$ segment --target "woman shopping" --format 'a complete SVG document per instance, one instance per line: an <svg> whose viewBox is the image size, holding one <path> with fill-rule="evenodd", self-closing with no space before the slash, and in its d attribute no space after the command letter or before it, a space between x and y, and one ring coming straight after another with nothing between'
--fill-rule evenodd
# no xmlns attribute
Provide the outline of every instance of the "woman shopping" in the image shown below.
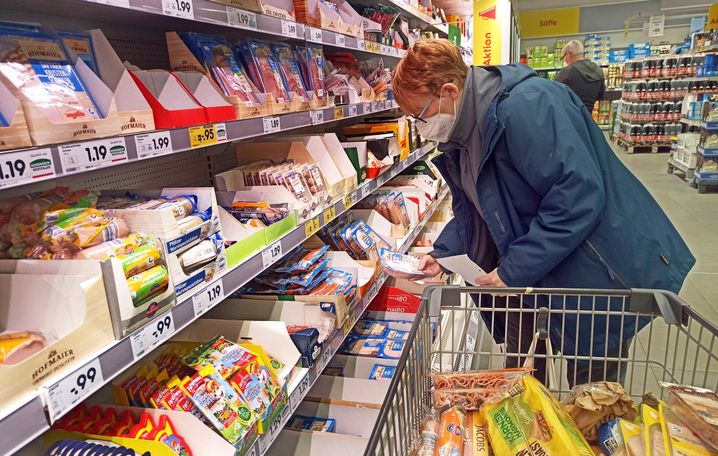
<svg viewBox="0 0 718 456"><path fill-rule="evenodd" d="M452 192L454 216L434 244L434 250L420 261L423 271L434 276L442 270L435 258L465 254L490 274L477 280L480 286L603 289L655 288L678 292L696 260L657 202L616 156L579 98L565 85L540 78L528 66L517 64L483 67L466 67L458 48L446 40L418 41L397 65L392 82L395 99L405 113L412 115L423 138L439 142L442 154L434 160ZM476 305L508 308L503 314L483 315L497 342L506 343L506 354L526 354L534 333L533 313L521 314L517 309L540 306L562 309L588 309L592 312L563 316L560 312L552 313L549 332L554 347L568 359L568 383L573 384L599 380L617 380L625 375L626 365L618 360L626 357L631 339L648 320L608 315L608 311L630 310L630 304L618 299L577 299L557 301L484 296ZM517 355L506 362L516 364L522 361ZM601 363L592 360L600 354Z"/></svg>

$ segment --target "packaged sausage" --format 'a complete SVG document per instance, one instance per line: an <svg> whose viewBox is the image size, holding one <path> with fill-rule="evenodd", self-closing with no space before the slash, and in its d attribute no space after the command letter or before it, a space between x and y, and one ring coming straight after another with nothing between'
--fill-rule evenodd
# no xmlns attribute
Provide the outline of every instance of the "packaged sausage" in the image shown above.
<svg viewBox="0 0 718 456"><path fill-rule="evenodd" d="M718 451L718 396L715 392L705 389L687 386L667 385L668 397L667 401L671 409L690 429L702 438L705 443L707 443L712 450Z"/></svg>
<svg viewBox="0 0 718 456"><path fill-rule="evenodd" d="M396 340L369 338L348 338L343 347L343 353L351 355L366 356L381 358L396 359L400 358L405 342L400 340Z"/></svg>
<svg viewBox="0 0 718 456"><path fill-rule="evenodd" d="M129 235L129 229L124 219L111 217L104 212L93 208L73 208L65 210L51 212L46 215L46 224L42 232L41 238L54 246L66 243L81 248L94 246L105 242Z"/></svg>
<svg viewBox="0 0 718 456"><path fill-rule="evenodd" d="M193 269L214 261L222 250L223 246L223 240L220 233L216 233L184 252L179 257L179 262L185 272L186 273Z"/></svg>
<svg viewBox="0 0 718 456"><path fill-rule="evenodd" d="M127 279L127 283L134 306L139 307L147 301L155 297L168 289L169 276L166 266L158 265L148 270L136 275L132 276Z"/></svg>
<svg viewBox="0 0 718 456"><path fill-rule="evenodd" d="M83 249L76 256L77 259L84 259L105 260L109 258L130 253L138 249L145 241L141 235L136 233L133 233L128 236L101 243L95 246Z"/></svg>
<svg viewBox="0 0 718 456"><path fill-rule="evenodd" d="M520 378L516 385L481 407L481 413L487 423L490 443L495 454L510 456L531 454L593 456L593 451L570 418L563 410L553 395L536 379L528 375Z"/></svg>
<svg viewBox="0 0 718 456"><path fill-rule="evenodd" d="M22 101L40 110L47 119L53 123L58 124L95 120L101 118L99 112L68 59L63 49L62 43L58 36L37 31L28 31L0 29L0 72L16 90L23 94ZM29 112L29 107L24 108Z"/></svg>
<svg viewBox="0 0 718 456"><path fill-rule="evenodd" d="M288 92L292 92L303 101L307 101L307 94L306 89L302 80L299 67L297 63L290 45L284 43L272 42L272 49L277 62L278 62L281 75Z"/></svg>
<svg viewBox="0 0 718 456"><path fill-rule="evenodd" d="M284 273L296 274L306 272L317 262L324 256L329 247L327 246L323 246L319 248L310 250L302 248L297 249L294 253L290 254L286 260L283 260L280 266L274 268L274 271Z"/></svg>
<svg viewBox="0 0 718 456"><path fill-rule="evenodd" d="M439 422L436 445L434 452L434 456L454 455L458 456L462 455L464 447L464 430L465 416L462 410L456 407L451 407L442 413Z"/></svg>
<svg viewBox="0 0 718 456"><path fill-rule="evenodd" d="M325 88L324 61L323 47L316 45L309 45L305 47L297 46L297 53L299 56L299 64L304 77L307 89L312 92L314 98L324 101L327 95Z"/></svg>
<svg viewBox="0 0 718 456"><path fill-rule="evenodd" d="M152 210L158 210L171 209L175 218L177 219L181 219L196 212L197 208L197 197L194 195L183 195L181 196L177 196L167 200L163 203L152 208Z"/></svg>
<svg viewBox="0 0 718 456"><path fill-rule="evenodd" d="M263 426L267 421L272 411L272 405L274 400L281 392L281 386L276 378L262 360L248 349L238 361L239 368L232 376L229 382L249 406L260 418L260 434L266 431Z"/></svg>
<svg viewBox="0 0 718 456"><path fill-rule="evenodd" d="M146 243L132 252L126 254L118 255L118 261L119 259L126 277L130 277L152 268L157 265L161 257L160 248L153 243Z"/></svg>

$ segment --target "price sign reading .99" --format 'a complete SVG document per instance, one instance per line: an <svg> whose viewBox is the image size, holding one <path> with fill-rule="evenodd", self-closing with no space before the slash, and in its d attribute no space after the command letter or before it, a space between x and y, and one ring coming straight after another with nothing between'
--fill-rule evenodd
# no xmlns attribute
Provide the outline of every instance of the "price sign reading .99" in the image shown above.
<svg viewBox="0 0 718 456"><path fill-rule="evenodd" d="M0 155L0 188L18 185L34 181L38 181L54 177L55 173L52 155L50 149L46 149L30 150Z"/></svg>
<svg viewBox="0 0 718 456"><path fill-rule="evenodd" d="M47 408L52 422L101 387L104 382L103 375L99 359L95 358L81 368L76 370L55 384L46 389Z"/></svg>

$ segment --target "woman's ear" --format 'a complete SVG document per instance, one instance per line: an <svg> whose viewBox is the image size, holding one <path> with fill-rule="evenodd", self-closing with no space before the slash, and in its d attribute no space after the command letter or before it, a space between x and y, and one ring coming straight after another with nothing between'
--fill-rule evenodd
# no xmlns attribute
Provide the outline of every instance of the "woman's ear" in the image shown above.
<svg viewBox="0 0 718 456"><path fill-rule="evenodd" d="M458 87L458 86L453 83L447 83L442 86L442 93L445 97L449 97L453 99L454 100L458 100L460 97L460 91Z"/></svg>

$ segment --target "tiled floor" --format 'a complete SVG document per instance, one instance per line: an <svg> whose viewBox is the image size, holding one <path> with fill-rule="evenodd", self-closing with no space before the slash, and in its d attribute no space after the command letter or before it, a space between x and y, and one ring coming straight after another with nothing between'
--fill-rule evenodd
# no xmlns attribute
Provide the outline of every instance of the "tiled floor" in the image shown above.
<svg viewBox="0 0 718 456"><path fill-rule="evenodd" d="M718 193L700 195L677 176L667 174L667 154L627 154L616 149L619 157L634 174L642 181L665 211L683 237L697 261L679 295L710 322L718 326ZM696 350L694 341L686 344L685 337L674 330L669 333L666 325L659 321L654 321L649 339L648 330L642 331L634 347L639 358L656 360L655 352L661 352L657 364L652 367L653 379L648 376L647 390L656 390L657 385L653 381L660 380L699 384L718 389L718 362L714 354L718 349L718 340L709 332L700 330L699 324L690 328L690 333L706 347L702 350Z"/></svg>

